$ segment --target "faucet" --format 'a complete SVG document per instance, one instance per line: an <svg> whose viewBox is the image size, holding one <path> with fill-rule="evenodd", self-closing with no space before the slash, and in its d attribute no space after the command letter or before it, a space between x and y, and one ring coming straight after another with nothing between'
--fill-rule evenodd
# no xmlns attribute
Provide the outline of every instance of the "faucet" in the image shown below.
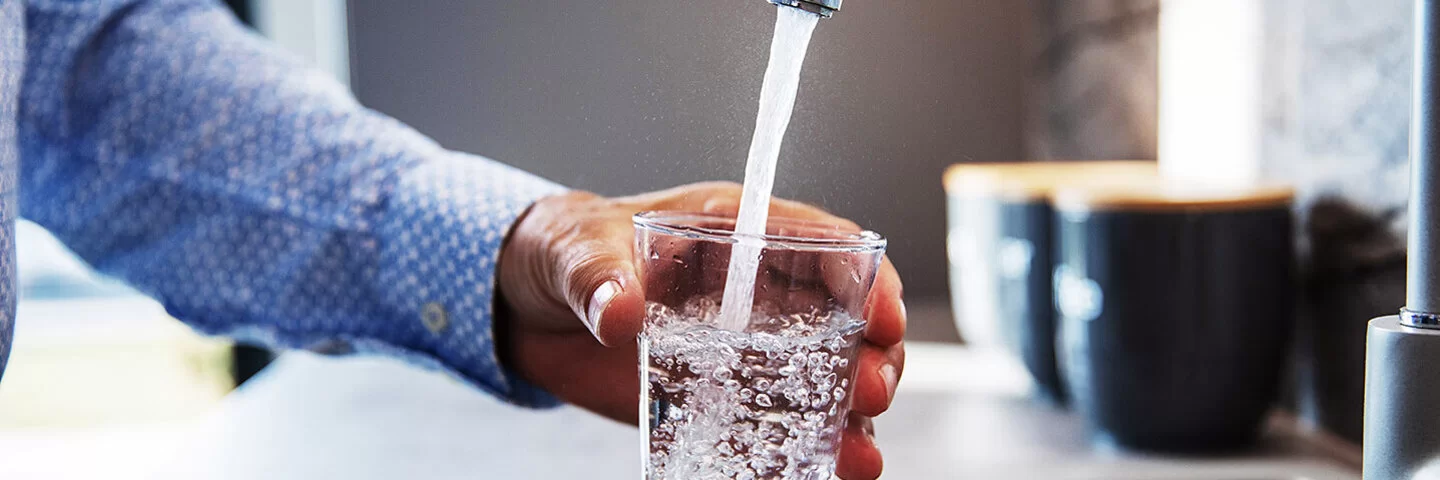
<svg viewBox="0 0 1440 480"><path fill-rule="evenodd" d="M1440 364L1440 0L1415 0L1414 94L1410 145L1411 177L1407 255L1406 305L1399 314L1372 319L1367 330L1363 443L1363 476L1365 480L1406 480L1440 478L1440 402L1440 379L1433 367Z"/></svg>
<svg viewBox="0 0 1440 480"><path fill-rule="evenodd" d="M828 18L841 8L842 0L767 0L771 3L781 6L786 6L796 8L820 15L821 17Z"/></svg>

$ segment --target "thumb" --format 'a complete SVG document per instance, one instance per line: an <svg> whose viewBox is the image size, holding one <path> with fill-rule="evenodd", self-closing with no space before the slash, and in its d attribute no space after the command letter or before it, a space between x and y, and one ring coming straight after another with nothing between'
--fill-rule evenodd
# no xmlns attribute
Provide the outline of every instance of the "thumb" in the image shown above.
<svg viewBox="0 0 1440 480"><path fill-rule="evenodd" d="M602 344L611 347L633 344L643 325L644 297L635 269L630 248L631 242L627 238L623 241L590 240L578 243L562 257L562 265L557 270L562 277L559 283L570 307Z"/></svg>

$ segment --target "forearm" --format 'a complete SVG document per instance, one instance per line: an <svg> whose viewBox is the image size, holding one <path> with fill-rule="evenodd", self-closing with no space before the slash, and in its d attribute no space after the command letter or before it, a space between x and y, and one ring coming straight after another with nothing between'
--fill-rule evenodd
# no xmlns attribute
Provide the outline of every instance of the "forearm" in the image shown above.
<svg viewBox="0 0 1440 480"><path fill-rule="evenodd" d="M451 372L481 387L519 403L548 404L548 397L513 383L494 361L491 325L494 269L501 238L521 208L559 187L483 158L449 152L399 122L359 106L342 86L280 52L239 26L223 9L210 2L173 0L121 2L30 2L27 73L21 97L22 213L51 229L75 251L102 270L120 276L161 301L172 314L204 331L246 337L279 346L387 353Z"/></svg>

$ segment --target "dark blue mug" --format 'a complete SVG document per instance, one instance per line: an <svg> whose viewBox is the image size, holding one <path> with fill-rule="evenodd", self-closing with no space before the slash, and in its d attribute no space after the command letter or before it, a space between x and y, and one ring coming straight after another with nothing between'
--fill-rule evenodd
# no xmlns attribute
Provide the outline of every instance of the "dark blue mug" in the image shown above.
<svg viewBox="0 0 1440 480"><path fill-rule="evenodd" d="M1067 385L1075 405L1099 437L1132 448L1173 451L1225 450L1243 447L1255 439L1279 392L1292 326L1295 292L1292 193L1288 188L1196 189L1163 184L1125 188L1069 189L1055 194L1057 249L1053 282L1060 325L1059 349Z"/></svg>

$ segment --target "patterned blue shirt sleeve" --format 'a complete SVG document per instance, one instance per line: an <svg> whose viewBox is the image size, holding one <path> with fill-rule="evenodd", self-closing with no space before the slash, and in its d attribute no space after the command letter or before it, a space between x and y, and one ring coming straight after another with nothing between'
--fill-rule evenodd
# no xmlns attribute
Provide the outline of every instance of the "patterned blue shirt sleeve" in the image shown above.
<svg viewBox="0 0 1440 480"><path fill-rule="evenodd" d="M27 4L27 59L20 100L21 214L46 226L98 269L122 277L162 302L170 313L202 331L261 341L273 345L336 352L382 353L448 372L513 403L534 406L555 405L553 397L504 372L497 363L491 328L495 266L501 241L519 213L537 198L563 190L552 183L487 159L448 151L397 121L361 107L341 85L276 49L242 27L217 3L199 0L99 1L30 0Z"/></svg>

